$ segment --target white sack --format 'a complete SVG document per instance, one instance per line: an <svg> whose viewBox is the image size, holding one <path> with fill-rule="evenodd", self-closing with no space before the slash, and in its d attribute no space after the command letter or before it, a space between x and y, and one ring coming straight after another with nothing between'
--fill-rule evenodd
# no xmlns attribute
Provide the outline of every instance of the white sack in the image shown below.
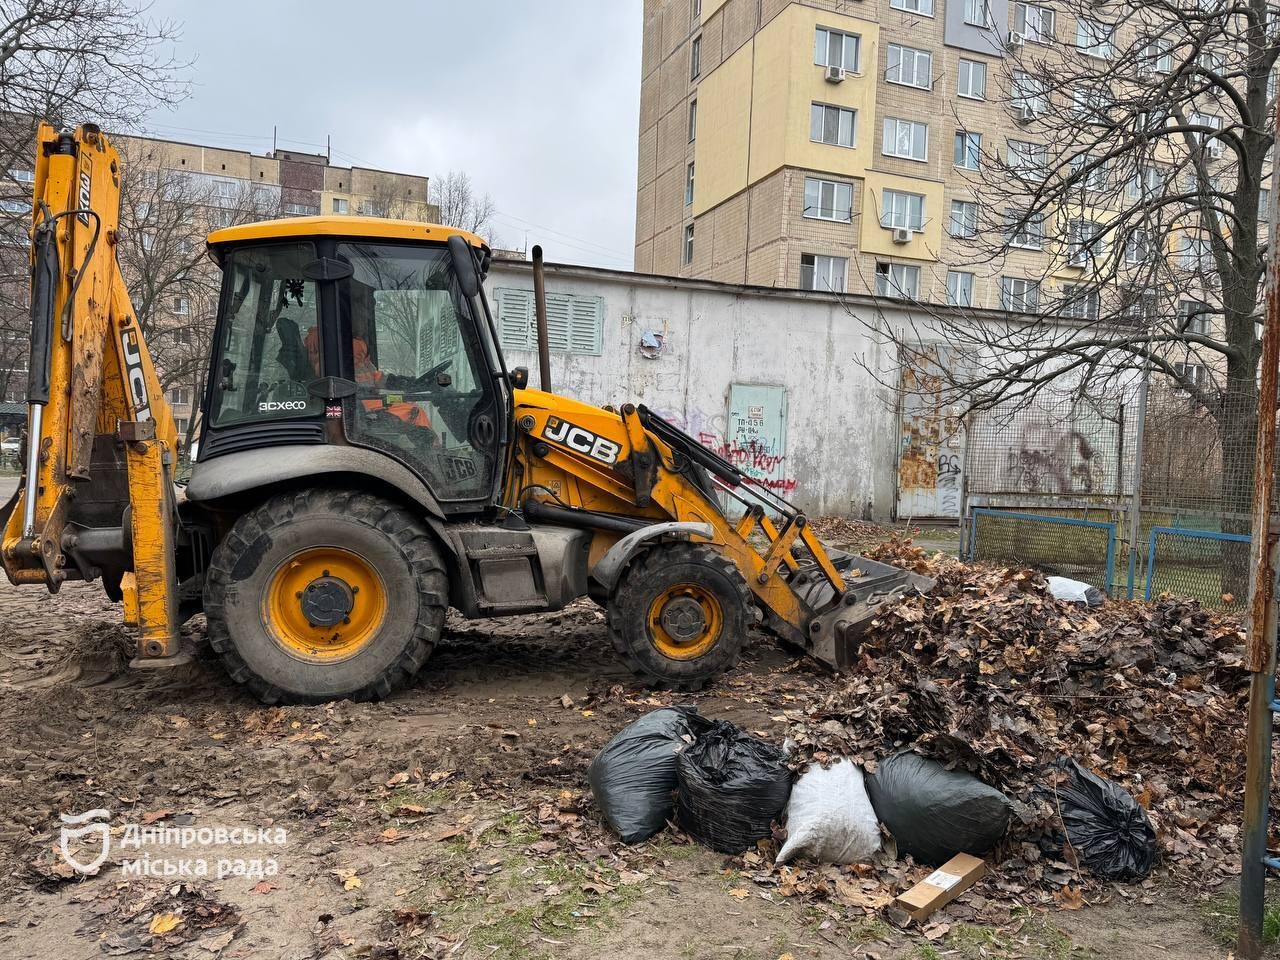
<svg viewBox="0 0 1280 960"><path fill-rule="evenodd" d="M851 761L843 759L826 769L814 763L798 780L793 787L787 807L787 839L777 858L779 864L802 854L823 863L844 864L863 862L880 849L881 843L878 822L867 793L861 769Z"/></svg>

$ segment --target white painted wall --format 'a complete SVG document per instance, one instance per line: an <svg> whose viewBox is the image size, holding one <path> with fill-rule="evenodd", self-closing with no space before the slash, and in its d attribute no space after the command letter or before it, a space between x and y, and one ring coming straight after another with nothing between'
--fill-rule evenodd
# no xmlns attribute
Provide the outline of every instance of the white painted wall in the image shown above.
<svg viewBox="0 0 1280 960"><path fill-rule="evenodd" d="M866 327L849 313L899 326L911 321L904 309L849 296L843 304L830 295L666 278L577 267L547 265L547 291L601 297L606 305L602 356L583 356L552 352L553 390L597 405L642 402L694 435L724 443L730 383L776 385L787 389L788 415L782 476L796 483L788 497L809 514L862 514L867 507L877 520L890 516L895 494L899 431L894 390L883 387L856 360L860 357L875 370L889 370L891 363ZM530 264L495 261L486 285L491 301L496 287L533 289ZM665 344L658 359L647 359L638 348L644 330L666 332ZM528 366L533 386L537 386L537 355L528 351L507 350L507 366Z"/></svg>

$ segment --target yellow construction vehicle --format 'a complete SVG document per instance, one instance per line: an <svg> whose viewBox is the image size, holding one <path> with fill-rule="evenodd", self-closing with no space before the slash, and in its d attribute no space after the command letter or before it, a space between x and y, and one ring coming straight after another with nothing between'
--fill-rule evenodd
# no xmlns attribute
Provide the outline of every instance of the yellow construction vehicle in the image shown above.
<svg viewBox="0 0 1280 960"><path fill-rule="evenodd" d="M879 603L927 583L900 570L825 550L798 510L643 406L604 409L528 387L526 369L507 370L481 285L491 254L481 238L448 227L356 217L302 217L219 229L207 241L224 277L202 413L198 461L185 487L175 485L176 429L116 262L121 160L102 132L87 124L73 132L40 129L34 180L29 421L22 482L1 513L3 567L13 584L42 584L55 593L66 580L99 580L137 630L136 667L181 663L180 624L203 610L209 641L233 677L268 702L383 697L423 667L451 606L470 619L551 610L588 595L607 608L610 637L631 668L651 683L694 689L735 662L756 610L774 632L838 669L853 662L858 632Z"/></svg>

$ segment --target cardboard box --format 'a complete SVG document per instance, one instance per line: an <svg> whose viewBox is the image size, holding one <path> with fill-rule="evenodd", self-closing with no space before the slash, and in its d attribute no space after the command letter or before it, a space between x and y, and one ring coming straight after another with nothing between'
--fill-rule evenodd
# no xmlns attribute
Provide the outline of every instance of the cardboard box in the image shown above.
<svg viewBox="0 0 1280 960"><path fill-rule="evenodd" d="M966 891L986 874L985 861L966 854L959 854L907 891L896 898L897 905L907 911L915 921L921 923L936 911L952 901Z"/></svg>

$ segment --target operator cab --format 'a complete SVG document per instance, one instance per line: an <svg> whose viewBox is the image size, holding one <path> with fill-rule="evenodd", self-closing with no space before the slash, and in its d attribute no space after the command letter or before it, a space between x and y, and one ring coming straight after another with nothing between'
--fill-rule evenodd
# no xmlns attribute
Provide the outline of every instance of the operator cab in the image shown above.
<svg viewBox="0 0 1280 960"><path fill-rule="evenodd" d="M286 445L343 445L375 451L399 462L425 484L446 514L478 512L492 503L499 489L511 395L479 281L491 257L487 245L473 234L435 225L346 216L294 218L227 228L209 236L210 252L224 271L196 471L228 453Z"/></svg>

